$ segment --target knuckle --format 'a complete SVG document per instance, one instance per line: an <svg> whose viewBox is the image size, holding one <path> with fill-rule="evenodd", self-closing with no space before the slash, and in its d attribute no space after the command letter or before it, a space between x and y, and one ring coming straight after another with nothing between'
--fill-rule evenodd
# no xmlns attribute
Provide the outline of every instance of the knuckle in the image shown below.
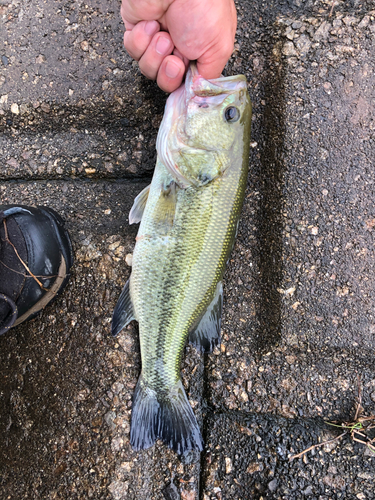
<svg viewBox="0 0 375 500"><path fill-rule="evenodd" d="M126 51L130 56L133 59L137 61L138 61L140 57L135 53L133 51L131 45L128 44L124 42L124 47Z"/></svg>
<svg viewBox="0 0 375 500"><path fill-rule="evenodd" d="M145 37L142 31L135 29L133 29L131 33L132 33L132 42L135 47L139 47L143 52L148 45L148 41Z"/></svg>

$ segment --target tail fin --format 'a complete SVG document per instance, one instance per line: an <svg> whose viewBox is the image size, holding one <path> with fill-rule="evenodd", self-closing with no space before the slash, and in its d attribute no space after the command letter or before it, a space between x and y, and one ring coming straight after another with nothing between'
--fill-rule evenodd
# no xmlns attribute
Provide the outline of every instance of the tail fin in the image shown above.
<svg viewBox="0 0 375 500"><path fill-rule="evenodd" d="M160 394L148 387L141 376L136 387L133 401L130 440L131 445L134 450L146 449L152 446L159 437L171 448L179 454L183 454L190 450L203 450L203 440L195 416L186 396L181 380L168 392Z"/></svg>

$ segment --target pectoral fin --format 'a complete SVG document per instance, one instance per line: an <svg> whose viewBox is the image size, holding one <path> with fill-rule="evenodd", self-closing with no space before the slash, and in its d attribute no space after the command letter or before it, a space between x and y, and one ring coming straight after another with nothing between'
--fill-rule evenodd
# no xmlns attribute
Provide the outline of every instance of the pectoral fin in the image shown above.
<svg viewBox="0 0 375 500"><path fill-rule="evenodd" d="M132 301L130 295L130 291L129 284L130 280L128 280L125 285L121 293L115 308L112 319L112 335L115 336L126 326L133 320L135 319L134 311Z"/></svg>
<svg viewBox="0 0 375 500"><path fill-rule="evenodd" d="M147 201L149 194L150 188L150 184L140 192L135 199L132 207L129 214L129 224L137 223L141 221L143 214Z"/></svg>
<svg viewBox="0 0 375 500"><path fill-rule="evenodd" d="M155 214L155 221L158 226L159 232L164 233L168 233L173 225L175 217L177 198L177 191L178 187L173 180L168 186L161 188L160 195L156 205Z"/></svg>
<svg viewBox="0 0 375 500"><path fill-rule="evenodd" d="M223 291L222 282L220 281L217 286L215 295L213 299L199 323L189 334L189 342L193 344L195 347L203 352L211 352L215 346L220 345L220 340L221 320L223 300Z"/></svg>

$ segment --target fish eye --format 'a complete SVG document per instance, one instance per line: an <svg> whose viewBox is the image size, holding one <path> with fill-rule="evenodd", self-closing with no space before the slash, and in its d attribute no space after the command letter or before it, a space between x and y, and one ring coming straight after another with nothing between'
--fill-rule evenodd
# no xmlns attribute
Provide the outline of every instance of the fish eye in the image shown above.
<svg viewBox="0 0 375 500"><path fill-rule="evenodd" d="M240 114L239 110L235 107L234 106L230 106L225 109L224 116L226 121L232 123L238 121L239 117L240 119Z"/></svg>

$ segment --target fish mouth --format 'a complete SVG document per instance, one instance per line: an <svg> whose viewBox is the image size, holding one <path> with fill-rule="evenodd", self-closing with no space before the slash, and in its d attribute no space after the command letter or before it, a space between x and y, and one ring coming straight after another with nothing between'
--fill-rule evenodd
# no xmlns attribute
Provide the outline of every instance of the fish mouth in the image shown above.
<svg viewBox="0 0 375 500"><path fill-rule="evenodd" d="M202 77L198 72L197 67L195 62L191 62L187 75L186 74L185 88L187 95L191 98L195 96L202 97L216 96L223 95L223 99L228 95L238 92L242 89L246 89L247 87L246 79L244 75L237 75L226 77L222 76L218 78L208 80Z"/></svg>

